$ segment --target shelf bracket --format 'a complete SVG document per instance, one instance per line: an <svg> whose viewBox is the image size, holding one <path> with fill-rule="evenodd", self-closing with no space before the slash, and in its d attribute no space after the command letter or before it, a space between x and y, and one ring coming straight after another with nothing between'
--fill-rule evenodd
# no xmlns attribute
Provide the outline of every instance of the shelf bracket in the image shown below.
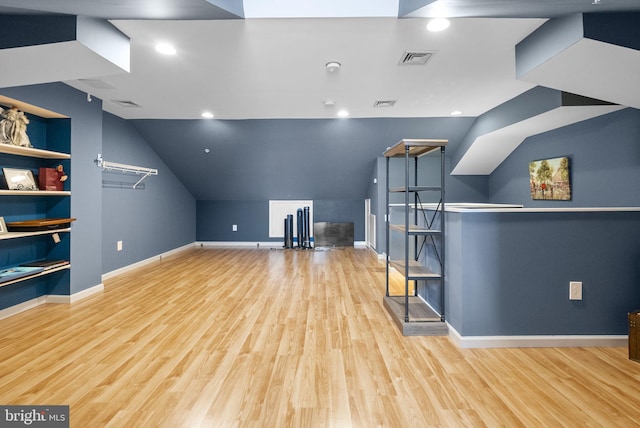
<svg viewBox="0 0 640 428"><path fill-rule="evenodd" d="M94 161L98 167L105 171L111 172L111 171L134 174L143 176L131 187L134 189L146 178L152 175L158 175L158 170L153 168L142 167L106 161L103 159L101 154L98 154L96 160Z"/></svg>

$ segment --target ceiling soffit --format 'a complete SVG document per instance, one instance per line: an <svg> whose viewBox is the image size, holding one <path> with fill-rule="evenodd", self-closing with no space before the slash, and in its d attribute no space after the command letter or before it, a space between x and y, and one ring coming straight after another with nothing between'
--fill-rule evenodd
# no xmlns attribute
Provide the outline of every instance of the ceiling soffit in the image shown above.
<svg viewBox="0 0 640 428"><path fill-rule="evenodd" d="M593 15L577 14L548 21L516 46L516 71L518 79L547 87L574 93L640 109L640 85L629 83L637 82L640 75L640 34L640 13L613 13Z"/></svg>
<svg viewBox="0 0 640 428"><path fill-rule="evenodd" d="M90 76L112 75L130 72L130 56L129 39L109 23L103 20L85 17L65 16L17 16L0 15L1 40L0 53L0 63L7 65L0 75L0 87L20 86L82 78Z"/></svg>
<svg viewBox="0 0 640 428"><path fill-rule="evenodd" d="M490 175L526 138L616 111L626 107L539 86L480 116L454 155L452 161L452 175Z"/></svg>
<svg viewBox="0 0 640 428"><path fill-rule="evenodd" d="M537 111L526 118L520 118L468 138L468 143L463 151L458 154L452 173L456 175L488 175L528 137L628 107L640 108L640 85L630 83L637 82L640 75L640 29L637 24L640 19L640 12L589 14L574 14L548 21L516 45L516 73L517 79L555 90L578 95L572 97L551 95L558 105L550 105L542 111ZM490 122L496 114L495 109L480 116L479 122ZM518 108L527 108L521 103Z"/></svg>

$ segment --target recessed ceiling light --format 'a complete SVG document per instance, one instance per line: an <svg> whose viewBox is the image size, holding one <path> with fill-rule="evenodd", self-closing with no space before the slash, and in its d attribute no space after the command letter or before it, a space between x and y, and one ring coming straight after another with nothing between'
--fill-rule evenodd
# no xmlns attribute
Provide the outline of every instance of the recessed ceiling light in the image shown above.
<svg viewBox="0 0 640 428"><path fill-rule="evenodd" d="M450 26L450 22L448 19L444 18L436 18L431 20L430 20L428 24L427 25L427 30L433 32L437 32L442 31L446 29Z"/></svg>
<svg viewBox="0 0 640 428"><path fill-rule="evenodd" d="M327 70L327 71L332 73L337 71L341 68L341 64L339 62L335 61L330 61L332 62L328 62L325 66Z"/></svg>
<svg viewBox="0 0 640 428"><path fill-rule="evenodd" d="M209 119L214 118L214 114L210 112L206 111L201 114L201 116L204 118Z"/></svg>
<svg viewBox="0 0 640 428"><path fill-rule="evenodd" d="M166 43L158 43L155 47L156 51L164 55L175 55L177 51L176 51L175 47L170 44Z"/></svg>
<svg viewBox="0 0 640 428"><path fill-rule="evenodd" d="M457 116L462 115L462 111L458 110L455 110L450 113L450 115L455 116Z"/></svg>
<svg viewBox="0 0 640 428"><path fill-rule="evenodd" d="M338 117L347 117L349 116L349 112L346 110L339 110L337 114Z"/></svg>

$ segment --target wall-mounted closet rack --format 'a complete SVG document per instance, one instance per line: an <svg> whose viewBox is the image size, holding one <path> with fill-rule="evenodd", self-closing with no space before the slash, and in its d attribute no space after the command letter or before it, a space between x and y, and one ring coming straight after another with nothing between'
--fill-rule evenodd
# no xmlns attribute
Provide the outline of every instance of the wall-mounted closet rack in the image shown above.
<svg viewBox="0 0 640 428"><path fill-rule="evenodd" d="M107 161L103 160L102 155L98 154L95 161L98 167L99 167L103 170L134 174L143 176L133 185L134 189L146 178L152 175L158 175L158 170L156 169L136 166L112 162Z"/></svg>

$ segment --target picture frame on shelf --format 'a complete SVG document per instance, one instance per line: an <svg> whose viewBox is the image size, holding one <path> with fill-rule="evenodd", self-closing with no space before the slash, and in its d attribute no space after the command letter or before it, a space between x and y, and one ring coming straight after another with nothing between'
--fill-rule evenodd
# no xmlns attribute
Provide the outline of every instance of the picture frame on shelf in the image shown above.
<svg viewBox="0 0 640 428"><path fill-rule="evenodd" d="M0 217L0 235L9 233L5 222L4 217Z"/></svg>
<svg viewBox="0 0 640 428"><path fill-rule="evenodd" d="M37 191L38 189L32 171L25 169L3 168L3 173L6 183L8 190L20 190Z"/></svg>

